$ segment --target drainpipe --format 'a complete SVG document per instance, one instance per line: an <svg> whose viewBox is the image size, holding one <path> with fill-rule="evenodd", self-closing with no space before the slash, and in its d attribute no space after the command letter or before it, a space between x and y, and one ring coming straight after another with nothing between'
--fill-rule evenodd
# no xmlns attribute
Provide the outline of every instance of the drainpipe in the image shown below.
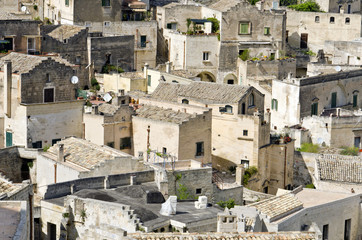
<svg viewBox="0 0 362 240"><path fill-rule="evenodd" d="M147 131L147 163L149 161L149 157L150 143L150 126L148 126Z"/></svg>
<svg viewBox="0 0 362 240"><path fill-rule="evenodd" d="M287 146L285 145L284 149L285 153L284 160L284 190L286 186L286 184L287 166Z"/></svg>
<svg viewBox="0 0 362 240"><path fill-rule="evenodd" d="M56 182L57 178L57 164L54 164L54 183L57 183L57 180Z"/></svg>

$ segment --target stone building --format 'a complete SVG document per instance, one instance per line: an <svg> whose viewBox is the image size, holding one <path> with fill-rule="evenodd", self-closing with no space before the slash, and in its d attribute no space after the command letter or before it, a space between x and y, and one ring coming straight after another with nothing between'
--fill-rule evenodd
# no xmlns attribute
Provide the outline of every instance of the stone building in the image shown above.
<svg viewBox="0 0 362 240"><path fill-rule="evenodd" d="M47 186L51 184L84 178L91 177L105 176L113 174L127 173L141 171L146 169L143 164L139 163L138 159L133 158L133 156L112 148L105 146L100 146L88 141L72 137L60 141L43 154L37 157L37 177L36 181L38 186L38 192L42 194L47 190Z"/></svg>
<svg viewBox="0 0 362 240"><path fill-rule="evenodd" d="M1 86L1 96L3 96L0 102L1 110L1 121L2 147L7 146L18 145L28 147L41 148L52 145L58 140L66 136L82 136L82 112L84 101L76 101L76 92L77 88L83 88L82 81L71 83L71 79L75 74L77 68L65 60L59 57L47 57L33 56L13 52L0 59L2 72L0 72Z"/></svg>
<svg viewBox="0 0 362 240"><path fill-rule="evenodd" d="M356 38L358 39L351 40L335 41L329 40L325 40L323 49L326 60L329 64L334 64L333 69L336 69L337 66L340 66L343 71L346 66L352 67L356 65L356 67L360 67L362 65L362 61L359 55L362 44L361 38Z"/></svg>
<svg viewBox="0 0 362 240"><path fill-rule="evenodd" d="M42 22L29 19L24 19L21 16L13 15L5 12L4 13L0 6L0 34L1 32L0 41L0 53L11 51L23 52L30 54L40 54L41 48L40 50L41 40L40 31L39 27Z"/></svg>
<svg viewBox="0 0 362 240"><path fill-rule="evenodd" d="M360 218L361 214L360 205L360 194L348 194L332 192L326 192L313 189L297 189L292 192L284 194L246 206L237 206L219 215L218 220L218 231L225 231L230 232L241 231L255 232L262 231L272 232L287 231L308 231L313 230L320 233L324 239L358 239L361 235L361 225ZM226 223L225 218L228 220Z"/></svg>
<svg viewBox="0 0 362 240"><path fill-rule="evenodd" d="M157 10L157 19L162 29L168 45L169 61L174 62L174 68L188 70L199 77L204 81L208 81L222 83L239 84L240 77L238 61L240 55L244 52L248 52L248 58L263 56L278 58L285 47L285 17L284 12L280 13L273 11L262 11L246 1L229 1L223 0L211 5L207 7L197 4L192 3L188 4L174 3L169 4ZM189 29L198 29L198 25L204 25L209 21L204 18L215 18L220 22L218 35L216 32L210 33L202 28L194 34L190 35L187 31L193 31ZM191 19L195 23L195 27L191 26L187 26L187 19ZM235 22L239 24L231 24Z"/></svg>
<svg viewBox="0 0 362 240"><path fill-rule="evenodd" d="M312 126L316 127L315 123L309 124L312 120L317 118L319 125L327 130L337 130L340 128L348 129L349 133L340 135L338 131L323 133L323 136L318 136L323 132L323 129L318 129L313 138L319 143L332 144L339 147L344 144L353 145L354 137L352 132L353 128L358 128L358 120L356 126L353 122L360 117L358 111L362 105L361 98L359 93L362 89L360 75L362 74L361 70L351 70L353 71L340 72L332 74L296 79L292 78L283 80L273 80L271 120L272 118L272 128L278 131L282 131L284 127L290 127L299 124L303 125L305 120L305 125L309 127L312 132ZM338 118L346 114L346 118ZM343 109L355 111L354 113ZM310 116L316 116L313 118L307 118ZM323 140L328 137L331 140ZM323 141L317 140L320 137ZM346 137L341 139L340 137Z"/></svg>
<svg viewBox="0 0 362 240"><path fill-rule="evenodd" d="M118 106L105 103L101 104L102 105L93 106L92 112L86 112L83 116L85 139L99 145L106 145L122 151L133 155L132 121L132 116L134 112L133 108L127 105L122 105Z"/></svg>
<svg viewBox="0 0 362 240"><path fill-rule="evenodd" d="M149 154L149 150L158 152L157 154L173 157L177 160L181 160L194 159L205 164L211 162L211 111L207 108L183 106L180 104L155 103L147 102L136 111L136 115L132 117L132 121L134 148L135 155L142 154L145 161L151 161Z"/></svg>
<svg viewBox="0 0 362 240"><path fill-rule="evenodd" d="M362 13L361 12L361 2L359 1L348 1L342 0L344 1L328 0L317 0L316 2L320 5L321 9L325 12L336 13L358 14Z"/></svg>

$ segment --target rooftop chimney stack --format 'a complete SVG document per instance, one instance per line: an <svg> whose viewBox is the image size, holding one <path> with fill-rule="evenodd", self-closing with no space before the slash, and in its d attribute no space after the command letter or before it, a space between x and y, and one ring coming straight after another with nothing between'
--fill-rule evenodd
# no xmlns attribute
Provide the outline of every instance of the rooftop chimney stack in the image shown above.
<svg viewBox="0 0 362 240"><path fill-rule="evenodd" d="M171 62L167 61L169 62L166 62L166 73L170 73L171 71Z"/></svg>
<svg viewBox="0 0 362 240"><path fill-rule="evenodd" d="M7 117L11 118L11 100L12 96L11 92L12 84L12 64L10 60L5 60L4 67L4 111L7 116Z"/></svg>
<svg viewBox="0 0 362 240"><path fill-rule="evenodd" d="M64 162L64 144L58 144L58 161L60 162Z"/></svg>
<svg viewBox="0 0 362 240"><path fill-rule="evenodd" d="M147 63L145 63L144 68L144 78L147 78L148 74L148 72L149 64Z"/></svg>

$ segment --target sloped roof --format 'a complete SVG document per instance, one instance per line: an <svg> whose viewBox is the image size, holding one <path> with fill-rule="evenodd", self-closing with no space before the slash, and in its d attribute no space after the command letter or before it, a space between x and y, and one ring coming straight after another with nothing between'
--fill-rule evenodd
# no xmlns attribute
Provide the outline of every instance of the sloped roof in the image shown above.
<svg viewBox="0 0 362 240"><path fill-rule="evenodd" d="M303 207L303 203L296 198L293 194L289 193L283 195L274 197L252 204L248 205L248 207L253 207L257 209L262 213L268 216L268 218L272 221L291 213L301 209Z"/></svg>
<svg viewBox="0 0 362 240"><path fill-rule="evenodd" d="M220 103L218 104L236 103L240 101L249 90L251 87L235 85L221 84L212 83L204 82L193 82L189 84L164 83L160 83L152 94L152 98L167 101L177 102L178 97L183 97L206 103Z"/></svg>
<svg viewBox="0 0 362 240"><path fill-rule="evenodd" d="M179 124L183 124L181 123L187 121L194 115L187 113L174 111L171 109L165 109L160 107L148 105L145 105L140 108L136 110L137 116L140 117L154 120L167 122Z"/></svg>
<svg viewBox="0 0 362 240"><path fill-rule="evenodd" d="M317 165L317 169L319 176L320 180L326 180L342 182L358 183L362 183L362 157L356 157L337 155L323 155L316 158Z"/></svg>
<svg viewBox="0 0 362 240"><path fill-rule="evenodd" d="M220 11L220 12L224 12L237 5L239 3L244 1L241 0L219 0L219 1L209 6L209 8Z"/></svg>
<svg viewBox="0 0 362 240"><path fill-rule="evenodd" d="M10 60L12 63L12 72L15 73L20 74L27 73L33 69L43 61L48 60L46 59L50 58L55 61L70 67L75 66L66 60L58 56L48 56L50 57L30 55L15 52L11 52L11 53L1 58L0 59L0 68L4 68L3 67L5 60Z"/></svg>
<svg viewBox="0 0 362 240"><path fill-rule="evenodd" d="M68 39L74 36L78 33L82 31L85 27L76 26L72 25L58 25L60 26L56 28L52 31L47 34L49 36L57 40L62 42L64 39Z"/></svg>
<svg viewBox="0 0 362 240"><path fill-rule="evenodd" d="M0 197L3 194L12 193L10 192L16 191L22 188L22 186L18 184L14 184L10 181L6 179L0 174Z"/></svg>
<svg viewBox="0 0 362 240"><path fill-rule="evenodd" d="M113 160L117 157L129 157L130 155L121 152L115 149L112 149L101 146L98 145L85 140L72 137L65 139L60 141L56 144L49 148L45 154L51 153L57 155L58 153L59 144L64 144L64 153L65 161L73 163L79 166L90 170L101 163L107 160Z"/></svg>
<svg viewBox="0 0 362 240"><path fill-rule="evenodd" d="M121 106L117 106L112 104L104 103L103 103L98 106L98 111L104 114L110 115L114 115L116 112L120 107Z"/></svg>

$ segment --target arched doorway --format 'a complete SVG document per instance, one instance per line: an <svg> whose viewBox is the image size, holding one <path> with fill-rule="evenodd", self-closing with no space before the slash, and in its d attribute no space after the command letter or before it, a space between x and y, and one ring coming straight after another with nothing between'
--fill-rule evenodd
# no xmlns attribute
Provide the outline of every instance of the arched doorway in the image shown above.
<svg viewBox="0 0 362 240"><path fill-rule="evenodd" d="M200 81L211 82L216 82L215 76L212 73L208 72L202 72L196 76L198 77L202 80Z"/></svg>

